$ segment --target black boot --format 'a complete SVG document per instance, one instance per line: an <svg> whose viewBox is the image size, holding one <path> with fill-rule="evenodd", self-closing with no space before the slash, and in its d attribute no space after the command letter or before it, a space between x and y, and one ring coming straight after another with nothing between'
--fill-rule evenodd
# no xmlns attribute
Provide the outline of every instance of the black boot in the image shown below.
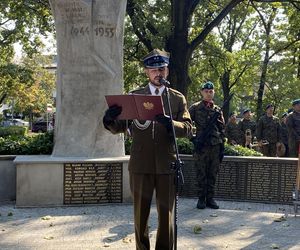
<svg viewBox="0 0 300 250"><path fill-rule="evenodd" d="M197 204L197 208L200 209L204 209L206 207L205 198L206 197L199 197Z"/></svg>
<svg viewBox="0 0 300 250"><path fill-rule="evenodd" d="M213 198L208 198L206 204L207 207L214 209L219 209L219 207L216 202Z"/></svg>

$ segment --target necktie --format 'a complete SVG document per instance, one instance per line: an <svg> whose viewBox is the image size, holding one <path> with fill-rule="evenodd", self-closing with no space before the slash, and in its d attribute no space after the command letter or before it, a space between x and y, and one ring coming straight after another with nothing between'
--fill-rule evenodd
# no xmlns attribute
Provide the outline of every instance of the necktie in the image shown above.
<svg viewBox="0 0 300 250"><path fill-rule="evenodd" d="M159 89L157 87L155 90L155 94L158 95L159 93Z"/></svg>

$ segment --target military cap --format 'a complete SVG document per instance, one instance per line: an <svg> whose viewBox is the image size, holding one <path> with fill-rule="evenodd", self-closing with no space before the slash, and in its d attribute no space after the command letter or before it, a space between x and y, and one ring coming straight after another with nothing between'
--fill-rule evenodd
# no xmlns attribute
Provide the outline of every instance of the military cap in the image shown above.
<svg viewBox="0 0 300 250"><path fill-rule="evenodd" d="M168 52L157 49L155 49L153 50L143 58L143 63L145 68L158 68L168 66L170 54Z"/></svg>
<svg viewBox="0 0 300 250"><path fill-rule="evenodd" d="M271 107L275 107L271 104L267 104L265 110L269 109Z"/></svg>
<svg viewBox="0 0 300 250"><path fill-rule="evenodd" d="M214 89L214 84L212 82L208 81L208 82L203 83L201 88L202 90L205 89Z"/></svg>
<svg viewBox="0 0 300 250"><path fill-rule="evenodd" d="M244 115L246 113L251 111L251 110L247 108L248 109L244 109L242 113Z"/></svg>
<svg viewBox="0 0 300 250"><path fill-rule="evenodd" d="M292 104L293 106L299 104L300 104L300 99L295 99L297 100L293 100Z"/></svg>
<svg viewBox="0 0 300 250"><path fill-rule="evenodd" d="M281 118L283 118L287 116L288 114L289 113L285 112L281 115Z"/></svg>

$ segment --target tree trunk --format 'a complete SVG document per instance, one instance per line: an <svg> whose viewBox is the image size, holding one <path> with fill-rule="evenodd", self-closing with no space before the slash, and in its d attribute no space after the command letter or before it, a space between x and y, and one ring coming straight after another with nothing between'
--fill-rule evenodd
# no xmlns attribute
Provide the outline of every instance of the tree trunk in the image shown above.
<svg viewBox="0 0 300 250"><path fill-rule="evenodd" d="M223 94L224 98L224 102L229 98L230 94L230 87L229 89L230 83L230 71L225 71L220 80L222 85ZM227 102L224 107L223 112L224 117L225 121L227 121L229 116L230 102Z"/></svg>

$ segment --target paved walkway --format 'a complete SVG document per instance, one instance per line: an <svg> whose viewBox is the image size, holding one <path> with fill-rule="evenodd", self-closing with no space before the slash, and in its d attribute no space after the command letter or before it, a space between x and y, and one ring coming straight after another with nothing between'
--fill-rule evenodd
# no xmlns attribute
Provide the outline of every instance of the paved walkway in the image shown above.
<svg viewBox="0 0 300 250"><path fill-rule="evenodd" d="M13 204L0 204L0 249L21 249L72 250L81 249L85 250L94 249L135 249L133 225L132 205L121 204L92 206L44 208L22 208L16 209ZM295 217L293 206L276 205L241 202L220 201L220 210L209 209L199 210L195 208L196 199L186 199L180 198L178 212L178 249L189 250L208 249L241 249L246 250L255 249L283 249L296 250L300 249L300 216ZM154 249L157 221L155 204L151 209L150 227L151 249Z"/></svg>

